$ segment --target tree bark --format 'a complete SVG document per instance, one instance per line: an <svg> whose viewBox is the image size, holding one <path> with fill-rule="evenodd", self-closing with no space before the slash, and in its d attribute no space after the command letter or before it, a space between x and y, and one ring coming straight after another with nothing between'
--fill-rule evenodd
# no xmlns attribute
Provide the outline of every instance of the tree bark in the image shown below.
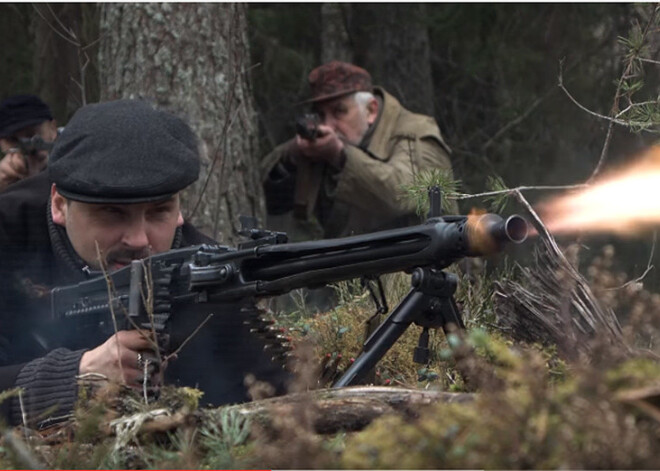
<svg viewBox="0 0 660 471"><path fill-rule="evenodd" d="M263 221L265 210L255 154L256 119L248 77L249 55L247 40L246 8L244 4L186 4L182 3L144 4L109 4L102 5L101 20L102 41L100 46L101 100L139 97L151 100L158 106L186 119L201 139L202 170L199 181L184 192L182 197L184 216L208 235L224 243L235 243L239 215L257 216Z"/></svg>
<svg viewBox="0 0 660 471"><path fill-rule="evenodd" d="M335 3L324 3L321 7L321 23L322 27L321 34L321 63L326 63L335 60L346 62L353 62L353 52L349 37L348 26L349 18L351 11L351 4L347 3L343 4Z"/></svg>
<svg viewBox="0 0 660 471"><path fill-rule="evenodd" d="M409 3L389 4L357 3L352 6L350 30L355 43L355 63L367 69L372 75L375 82L383 86L401 100L405 107L413 111L430 115L434 114L434 97L430 58L430 49L426 15L426 5Z"/></svg>

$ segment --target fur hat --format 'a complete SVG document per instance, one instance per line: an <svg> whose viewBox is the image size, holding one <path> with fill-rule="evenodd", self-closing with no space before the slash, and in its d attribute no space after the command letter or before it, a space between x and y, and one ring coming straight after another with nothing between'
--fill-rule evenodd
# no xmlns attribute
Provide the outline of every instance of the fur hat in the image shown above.
<svg viewBox="0 0 660 471"><path fill-rule="evenodd" d="M311 71L308 78L311 92L311 98L304 103L313 103L336 98L356 92L361 91L367 91L371 92L373 88L371 76L365 69L348 63L337 61L333 61L320 66Z"/></svg>

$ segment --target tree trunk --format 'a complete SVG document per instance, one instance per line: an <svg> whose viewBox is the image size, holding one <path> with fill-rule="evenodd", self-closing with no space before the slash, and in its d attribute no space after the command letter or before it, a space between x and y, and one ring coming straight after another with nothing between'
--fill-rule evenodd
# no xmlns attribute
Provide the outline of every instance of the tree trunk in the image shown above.
<svg viewBox="0 0 660 471"><path fill-rule="evenodd" d="M255 153L255 114L248 77L249 55L246 32L246 7L242 4L193 4L175 3L153 4L109 4L102 5L101 22L102 39L100 48L101 94L103 100L138 97L152 100L155 104L186 119L201 139L202 170L199 181L183 193L184 216L207 234L224 243L235 243L239 215L258 216L262 222L265 212Z"/></svg>
<svg viewBox="0 0 660 471"><path fill-rule="evenodd" d="M335 60L349 62L353 62L353 52L348 31L348 19L351 12L351 4L325 3L321 7L321 23L322 27L321 34L321 63L326 63Z"/></svg>
<svg viewBox="0 0 660 471"><path fill-rule="evenodd" d="M32 59L34 38L30 28L33 8L30 4L13 4L1 3L0 8L0 42L3 46L0 50L0 61L6 73L0 74L0 100L10 95L25 92L32 79L33 63Z"/></svg>
<svg viewBox="0 0 660 471"><path fill-rule="evenodd" d="M359 3L352 5L350 30L354 39L355 51L355 63L365 68L371 73L375 83L383 86L401 100L405 107L413 111L433 115L434 92L431 71L429 37L426 22L426 5L409 3L395 4Z"/></svg>

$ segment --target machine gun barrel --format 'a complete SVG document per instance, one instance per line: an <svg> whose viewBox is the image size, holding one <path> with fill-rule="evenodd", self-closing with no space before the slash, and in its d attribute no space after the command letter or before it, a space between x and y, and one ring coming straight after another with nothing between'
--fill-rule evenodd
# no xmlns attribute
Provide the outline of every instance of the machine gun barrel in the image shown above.
<svg viewBox="0 0 660 471"><path fill-rule="evenodd" d="M207 264L190 264L190 289L208 289L209 299L216 301L227 301L247 296L267 296L280 294L303 287L317 287L329 283L352 278L410 270L417 267L445 268L457 260L469 256L480 256L499 252L506 243L521 243L527 238L528 226L524 219L516 215L504 219L495 213L471 216L434 218L421 225L343 238L295 243L256 246L248 257L241 251L221 254L207 259Z"/></svg>

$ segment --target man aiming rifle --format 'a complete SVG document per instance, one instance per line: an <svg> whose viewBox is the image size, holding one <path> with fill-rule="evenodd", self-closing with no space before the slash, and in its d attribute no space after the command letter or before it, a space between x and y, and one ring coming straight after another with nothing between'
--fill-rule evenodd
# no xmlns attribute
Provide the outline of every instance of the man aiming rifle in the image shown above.
<svg viewBox="0 0 660 471"><path fill-rule="evenodd" d="M40 98L34 95L14 95L0 102L0 150L2 154L0 158L0 191L12 184L29 176L37 174L45 168L48 155L58 134L57 126L49 108Z"/></svg>
<svg viewBox="0 0 660 471"><path fill-rule="evenodd" d="M414 204L403 196L401 187L412 183L419 172L442 169L450 180L452 176L450 152L434 119L408 110L392 95L380 87L374 86L370 74L360 67L344 62L334 61L315 68L309 75L310 98L304 103L311 107L312 113L297 121L295 137L278 146L263 159L261 167L270 226L274 228L295 229L294 240L316 238L312 229L317 221L325 238L338 237L418 224L421 220L416 213ZM452 211L457 212L455 202Z"/></svg>

